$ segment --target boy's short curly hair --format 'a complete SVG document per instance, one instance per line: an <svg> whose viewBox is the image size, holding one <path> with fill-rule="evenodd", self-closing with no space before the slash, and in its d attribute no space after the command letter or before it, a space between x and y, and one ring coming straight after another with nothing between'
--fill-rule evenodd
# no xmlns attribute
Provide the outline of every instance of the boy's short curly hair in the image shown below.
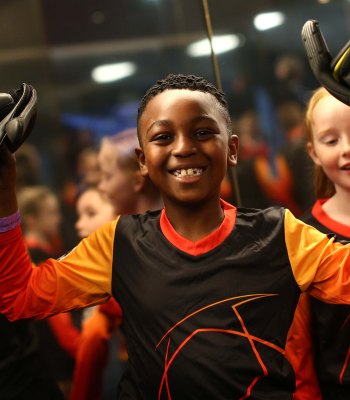
<svg viewBox="0 0 350 400"><path fill-rule="evenodd" d="M231 133L231 127L232 125L227 102L224 93L218 90L212 83L208 82L205 78L193 75L175 74L169 74L166 78L157 81L152 87L147 90L140 103L137 116L137 124L139 127L139 121L147 105L152 98L161 93L167 90L180 89L185 89L195 91L199 91L204 93L208 93L214 96L220 106L221 106L224 113L229 133ZM138 133L139 139L140 139L139 131Z"/></svg>

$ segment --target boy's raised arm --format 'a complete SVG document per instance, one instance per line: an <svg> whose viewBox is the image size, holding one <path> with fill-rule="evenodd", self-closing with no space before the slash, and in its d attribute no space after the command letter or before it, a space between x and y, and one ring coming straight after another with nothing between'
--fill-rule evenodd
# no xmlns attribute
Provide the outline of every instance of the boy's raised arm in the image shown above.
<svg viewBox="0 0 350 400"><path fill-rule="evenodd" d="M18 225L5 232L0 233L0 313L4 314L11 321L24 318L34 318L39 319L48 317L55 314L102 303L111 297L111 283L114 234L117 220L105 225L77 245L71 252L57 260L49 259L36 267L31 262L22 235L20 226Z"/></svg>
<svg viewBox="0 0 350 400"><path fill-rule="evenodd" d="M27 136L32 127L35 116L36 98L31 96L18 115L12 115L8 102L4 111L2 99L9 99L0 93L0 312L10 320L25 318L44 318L62 312L100 303L110 298L114 233L116 221L106 226L78 245L72 252L58 260L49 259L37 267L33 266L27 251L22 235L16 195L16 164L15 157L12 153L16 150ZM7 119L10 111L11 119Z"/></svg>

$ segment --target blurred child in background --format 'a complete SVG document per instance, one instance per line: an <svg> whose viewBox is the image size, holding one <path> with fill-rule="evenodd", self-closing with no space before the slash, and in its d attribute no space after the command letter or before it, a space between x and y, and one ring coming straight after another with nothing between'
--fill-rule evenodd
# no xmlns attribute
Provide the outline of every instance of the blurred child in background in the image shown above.
<svg viewBox="0 0 350 400"><path fill-rule="evenodd" d="M63 252L60 230L61 215L59 199L51 189L45 186L32 186L30 187L25 187L18 193L18 201L22 219L22 227L26 244L33 262L37 264L50 257L56 257ZM42 321L36 321L35 326L38 332L39 338L39 348L42 356L51 370L64 396L67 397L70 389L74 364L74 359L80 335L80 331L74 322L72 313L59 314Z"/></svg>
<svg viewBox="0 0 350 400"><path fill-rule="evenodd" d="M149 178L141 175L138 162L135 153L135 149L138 145L137 133L136 129L128 129L112 136L108 136L102 139L101 145L98 157L101 174L99 189L108 196L114 207L117 215L124 214L129 214L142 213L147 210L161 209L163 204L158 190Z"/></svg>
<svg viewBox="0 0 350 400"><path fill-rule="evenodd" d="M70 395L70 399L75 400L79 399L84 400L95 399L93 400L102 399L104 371L108 360L108 354L109 342L116 327L120 325L122 315L120 307L112 298L108 303L108 308L115 318L112 318L104 312L99 311L103 306L88 308L83 312L82 332L77 353L72 389ZM81 239L86 237L103 224L115 218L115 214L114 207L106 196L96 186L88 185L79 193L76 203L76 209L78 218L75 225L76 231Z"/></svg>
<svg viewBox="0 0 350 400"><path fill-rule="evenodd" d="M289 334L286 351L287 357L293 365L296 376L297 390L294 398L298 400L341 400L350 399L350 307L345 305L328 304L306 294L301 294L297 310ZM320 88L311 96L306 115L306 127L308 138L307 149L315 165L315 184L317 200L310 211L302 219L322 232L335 235L335 241L350 241L350 108L332 96L325 88Z"/></svg>

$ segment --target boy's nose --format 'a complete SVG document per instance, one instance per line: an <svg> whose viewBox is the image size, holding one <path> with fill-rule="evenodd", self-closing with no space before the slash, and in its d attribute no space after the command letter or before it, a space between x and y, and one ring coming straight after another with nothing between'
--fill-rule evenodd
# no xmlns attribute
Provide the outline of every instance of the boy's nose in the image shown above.
<svg viewBox="0 0 350 400"><path fill-rule="evenodd" d="M174 141L174 145L173 154L176 156L180 156L185 157L194 154L197 150L195 145L191 138L184 136L180 136Z"/></svg>

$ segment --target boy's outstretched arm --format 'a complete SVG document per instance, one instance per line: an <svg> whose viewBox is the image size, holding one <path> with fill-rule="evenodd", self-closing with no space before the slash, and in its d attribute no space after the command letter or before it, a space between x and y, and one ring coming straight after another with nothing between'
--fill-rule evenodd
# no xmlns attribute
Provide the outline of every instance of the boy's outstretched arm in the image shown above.
<svg viewBox="0 0 350 400"><path fill-rule="evenodd" d="M111 297L111 284L113 253L113 243L117 220L104 225L97 231L79 243L71 252L57 260L49 259L37 266L32 264L24 242L19 224L7 231L0 233L0 313L4 314L10 321L26 318L42 319L60 313L102 303Z"/></svg>
<svg viewBox="0 0 350 400"><path fill-rule="evenodd" d="M36 267L32 264L26 249L18 219L15 185L15 159L9 151L0 146L0 276L0 313L4 314L9 320L15 320L23 318L44 318L62 312L100 303L110 298L114 234L117 221L104 225L100 230L81 242L76 248L59 260L50 259Z"/></svg>
<svg viewBox="0 0 350 400"><path fill-rule="evenodd" d="M16 167L15 156L10 152L20 143L15 141L6 146L2 130L0 134L3 141L0 145L0 313L4 314L9 320L15 320L23 318L44 318L61 312L101 303L110 298L114 234L117 221L108 224L79 244L72 252L58 260L49 259L37 267L33 266L26 249L20 226L20 218L17 209L16 186ZM14 133L19 132L22 140L26 135L26 128L31 129L26 116L33 122L33 115L27 107L13 123L9 132Z"/></svg>

